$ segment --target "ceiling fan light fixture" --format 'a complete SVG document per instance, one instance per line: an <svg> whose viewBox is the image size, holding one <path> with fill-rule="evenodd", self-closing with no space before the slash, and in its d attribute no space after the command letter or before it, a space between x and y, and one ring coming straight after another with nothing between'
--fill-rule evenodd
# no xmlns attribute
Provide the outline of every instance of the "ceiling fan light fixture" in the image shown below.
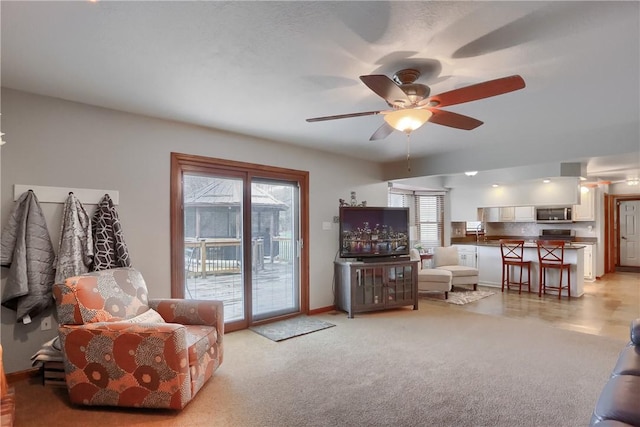
<svg viewBox="0 0 640 427"><path fill-rule="evenodd" d="M463 173L465 174L465 175L470 177L474 176L479 172L477 171L467 171Z"/></svg>
<svg viewBox="0 0 640 427"><path fill-rule="evenodd" d="M417 129L426 123L432 115L431 111L424 109L405 109L401 110L397 110L384 115L384 119L390 126L399 131L409 133Z"/></svg>

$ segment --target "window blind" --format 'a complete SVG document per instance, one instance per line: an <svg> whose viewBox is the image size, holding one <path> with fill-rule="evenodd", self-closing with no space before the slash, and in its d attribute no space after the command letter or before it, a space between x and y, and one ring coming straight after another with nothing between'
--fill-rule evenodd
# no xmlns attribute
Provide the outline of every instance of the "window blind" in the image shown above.
<svg viewBox="0 0 640 427"><path fill-rule="evenodd" d="M433 247L442 246L444 238L444 193L440 192L427 192L401 191L390 189L388 196L388 205L392 207L408 207L410 210L410 215L412 219L412 225L416 227L416 232L415 239L411 244L426 247Z"/></svg>

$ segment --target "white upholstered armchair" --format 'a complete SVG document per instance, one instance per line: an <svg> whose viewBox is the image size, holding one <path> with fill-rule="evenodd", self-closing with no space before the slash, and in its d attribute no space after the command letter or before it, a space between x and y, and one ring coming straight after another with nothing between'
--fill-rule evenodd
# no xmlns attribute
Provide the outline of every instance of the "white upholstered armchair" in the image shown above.
<svg viewBox="0 0 640 427"><path fill-rule="evenodd" d="M473 267L464 266L459 264L458 248L454 246L448 246L446 247L438 247L434 248L434 267L438 269L450 271L452 275L452 286L461 285L473 285L473 290L477 290L478 278L478 269Z"/></svg>
<svg viewBox="0 0 640 427"><path fill-rule="evenodd" d="M448 292L451 291L452 285L452 274L450 271L433 268L423 268L420 253L415 249L410 249L410 257L412 261L418 261L418 290L421 291L444 292L445 298L446 300L448 297Z"/></svg>

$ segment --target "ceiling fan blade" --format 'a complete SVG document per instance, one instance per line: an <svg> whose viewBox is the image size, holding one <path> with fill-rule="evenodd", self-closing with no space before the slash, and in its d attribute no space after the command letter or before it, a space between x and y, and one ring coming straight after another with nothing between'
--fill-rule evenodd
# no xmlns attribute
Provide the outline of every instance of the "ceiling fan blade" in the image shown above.
<svg viewBox="0 0 640 427"><path fill-rule="evenodd" d="M369 140L371 141L384 139L394 131L394 128L390 126L387 122L384 122L372 135Z"/></svg>
<svg viewBox="0 0 640 427"><path fill-rule="evenodd" d="M466 130L471 130L483 124L483 122L474 118L455 113L448 111L432 108L428 109L434 114L429 118L429 122L454 128Z"/></svg>
<svg viewBox="0 0 640 427"><path fill-rule="evenodd" d="M389 78L384 75L365 75L360 77L361 81L379 96L386 100L389 104L394 105L399 103L402 105L408 105L411 103L405 92Z"/></svg>
<svg viewBox="0 0 640 427"><path fill-rule="evenodd" d="M325 121L339 119L364 116L375 115L380 114L380 111L369 111L367 112L351 113L347 114L335 115L330 116L318 117L306 119L307 122L312 122Z"/></svg>
<svg viewBox="0 0 640 427"><path fill-rule="evenodd" d="M426 105L441 107L463 103L477 100L495 96L521 89L525 87L525 83L521 76L517 75L501 78L445 92L431 97L420 103Z"/></svg>

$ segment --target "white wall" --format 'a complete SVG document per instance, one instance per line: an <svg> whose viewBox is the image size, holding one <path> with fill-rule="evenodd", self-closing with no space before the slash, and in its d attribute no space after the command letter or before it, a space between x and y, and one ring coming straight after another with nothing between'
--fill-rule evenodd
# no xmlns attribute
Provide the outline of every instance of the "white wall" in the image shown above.
<svg viewBox="0 0 640 427"><path fill-rule="evenodd" d="M640 195L640 186L636 185L635 186L631 186L626 183L616 183L608 186L607 194L618 195L632 195L636 194Z"/></svg>
<svg viewBox="0 0 640 427"><path fill-rule="evenodd" d="M322 231L322 222L330 222L338 212L338 198L348 199L351 191L356 191L359 201L366 200L370 206L387 204L387 184L381 180L381 167L375 164L262 140L179 123L166 121L49 98L2 88L2 127L7 143L1 150L1 226L5 225L13 204L13 185L18 184L118 190L120 195L118 211L133 264L145 276L151 297L170 297L170 215L169 196L170 152L176 152L249 162L310 171L310 281L310 309L321 308L333 305L332 266L337 249L338 233L336 224L330 231ZM1 307L1 340L4 351L4 362L7 373L31 368L29 357L47 340L56 335L56 330L40 332L40 317L30 325L16 324L15 312ZM62 204L42 204L50 234L57 250ZM7 269L1 271L4 288ZM91 213L96 206L86 206Z"/></svg>

